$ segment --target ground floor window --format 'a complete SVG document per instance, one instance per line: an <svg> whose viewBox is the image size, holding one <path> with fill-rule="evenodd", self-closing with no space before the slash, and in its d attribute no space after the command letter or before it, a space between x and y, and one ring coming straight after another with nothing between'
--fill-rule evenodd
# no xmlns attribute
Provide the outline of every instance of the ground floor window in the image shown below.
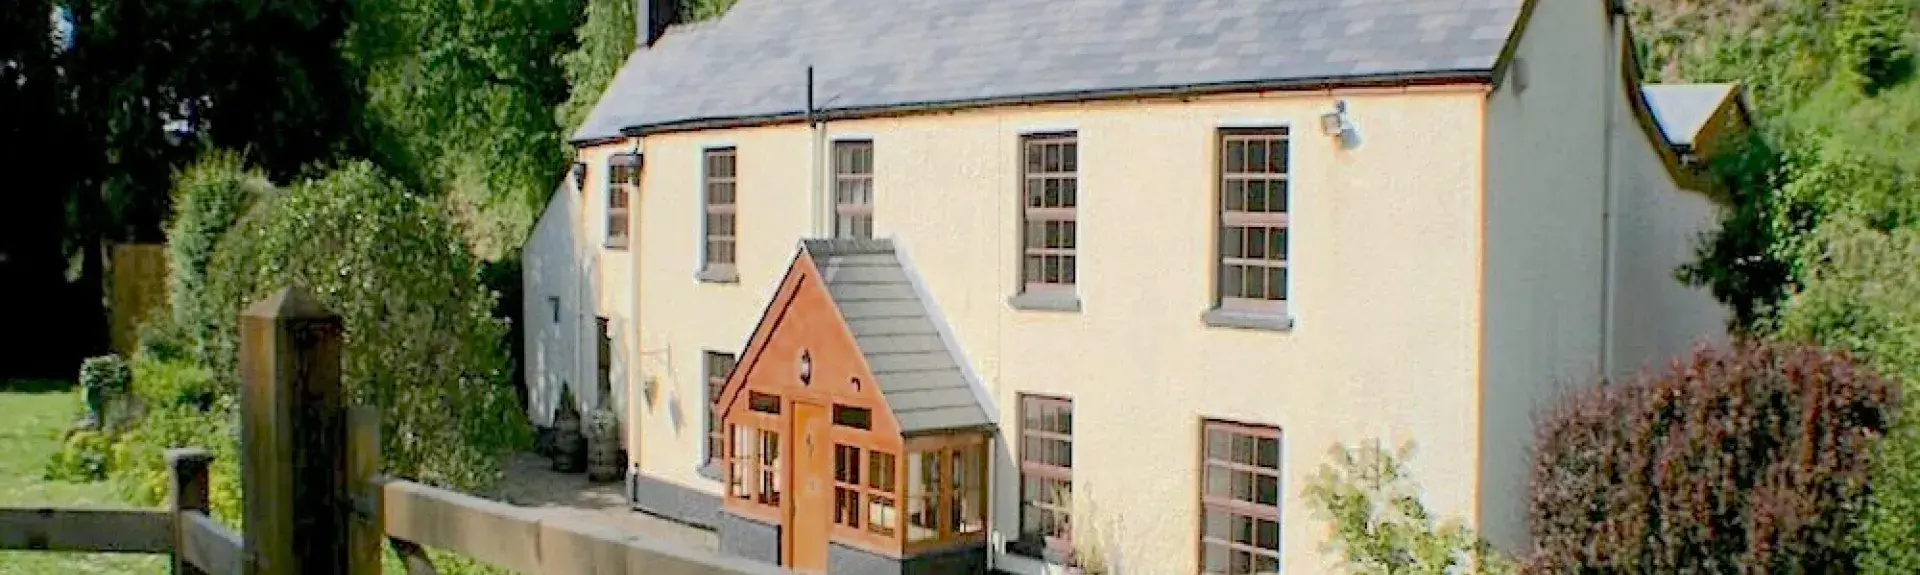
<svg viewBox="0 0 1920 575"><path fill-rule="evenodd" d="M870 452L867 499L868 531L890 537L895 534L899 523L895 482L897 475L897 457L893 454L878 452Z"/></svg>
<svg viewBox="0 0 1920 575"><path fill-rule="evenodd" d="M1203 423L1204 467L1200 545L1202 573L1228 575L1278 573L1280 560L1280 430L1274 427L1209 420Z"/></svg>
<svg viewBox="0 0 1920 575"><path fill-rule="evenodd" d="M1026 553L1039 554L1042 550L1062 555L1071 551L1073 407L1070 399L1022 394L1020 398L1021 427L1019 431L1020 491L1020 545Z"/></svg>

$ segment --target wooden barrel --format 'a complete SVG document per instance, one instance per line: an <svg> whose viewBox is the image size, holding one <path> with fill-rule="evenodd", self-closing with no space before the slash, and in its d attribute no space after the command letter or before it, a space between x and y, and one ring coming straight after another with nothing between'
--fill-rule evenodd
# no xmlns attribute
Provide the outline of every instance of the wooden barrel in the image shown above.
<svg viewBox="0 0 1920 575"><path fill-rule="evenodd" d="M586 448L579 413L568 404L563 403L562 408L558 410L554 418L554 441L553 470L565 473L579 473L585 466Z"/></svg>
<svg viewBox="0 0 1920 575"><path fill-rule="evenodd" d="M611 410L601 409L590 414L586 431L587 443L587 474L590 482L609 482L619 480L621 476L620 446L619 427L617 417Z"/></svg>

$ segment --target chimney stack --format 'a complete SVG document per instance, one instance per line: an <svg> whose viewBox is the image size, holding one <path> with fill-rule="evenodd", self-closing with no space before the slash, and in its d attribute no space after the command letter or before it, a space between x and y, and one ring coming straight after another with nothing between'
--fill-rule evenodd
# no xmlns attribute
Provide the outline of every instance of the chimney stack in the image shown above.
<svg viewBox="0 0 1920 575"><path fill-rule="evenodd" d="M664 34L667 28L678 22L681 16L682 8L680 0L633 0L635 9L636 31L636 47L650 47Z"/></svg>

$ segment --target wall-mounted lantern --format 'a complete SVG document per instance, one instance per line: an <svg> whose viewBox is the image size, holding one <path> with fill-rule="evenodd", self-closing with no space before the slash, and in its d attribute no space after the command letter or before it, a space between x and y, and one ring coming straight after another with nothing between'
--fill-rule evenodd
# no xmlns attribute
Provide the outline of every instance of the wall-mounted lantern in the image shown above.
<svg viewBox="0 0 1920 575"><path fill-rule="evenodd" d="M810 385L813 367L811 359L810 352L803 350L800 358L798 370L800 379L803 385Z"/></svg>

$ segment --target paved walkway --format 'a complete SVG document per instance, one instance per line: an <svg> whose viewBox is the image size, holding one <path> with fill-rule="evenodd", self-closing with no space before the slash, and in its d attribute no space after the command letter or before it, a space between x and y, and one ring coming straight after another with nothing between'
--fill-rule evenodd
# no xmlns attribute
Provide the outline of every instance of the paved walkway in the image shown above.
<svg viewBox="0 0 1920 575"><path fill-rule="evenodd" d="M594 484L587 482L585 474L564 474L551 471L548 458L524 452L509 459L505 477L500 485L500 493L506 502L539 510L551 516L612 526L631 533L643 534L712 550L717 548L717 537L713 532L631 510L623 492L624 482Z"/></svg>

